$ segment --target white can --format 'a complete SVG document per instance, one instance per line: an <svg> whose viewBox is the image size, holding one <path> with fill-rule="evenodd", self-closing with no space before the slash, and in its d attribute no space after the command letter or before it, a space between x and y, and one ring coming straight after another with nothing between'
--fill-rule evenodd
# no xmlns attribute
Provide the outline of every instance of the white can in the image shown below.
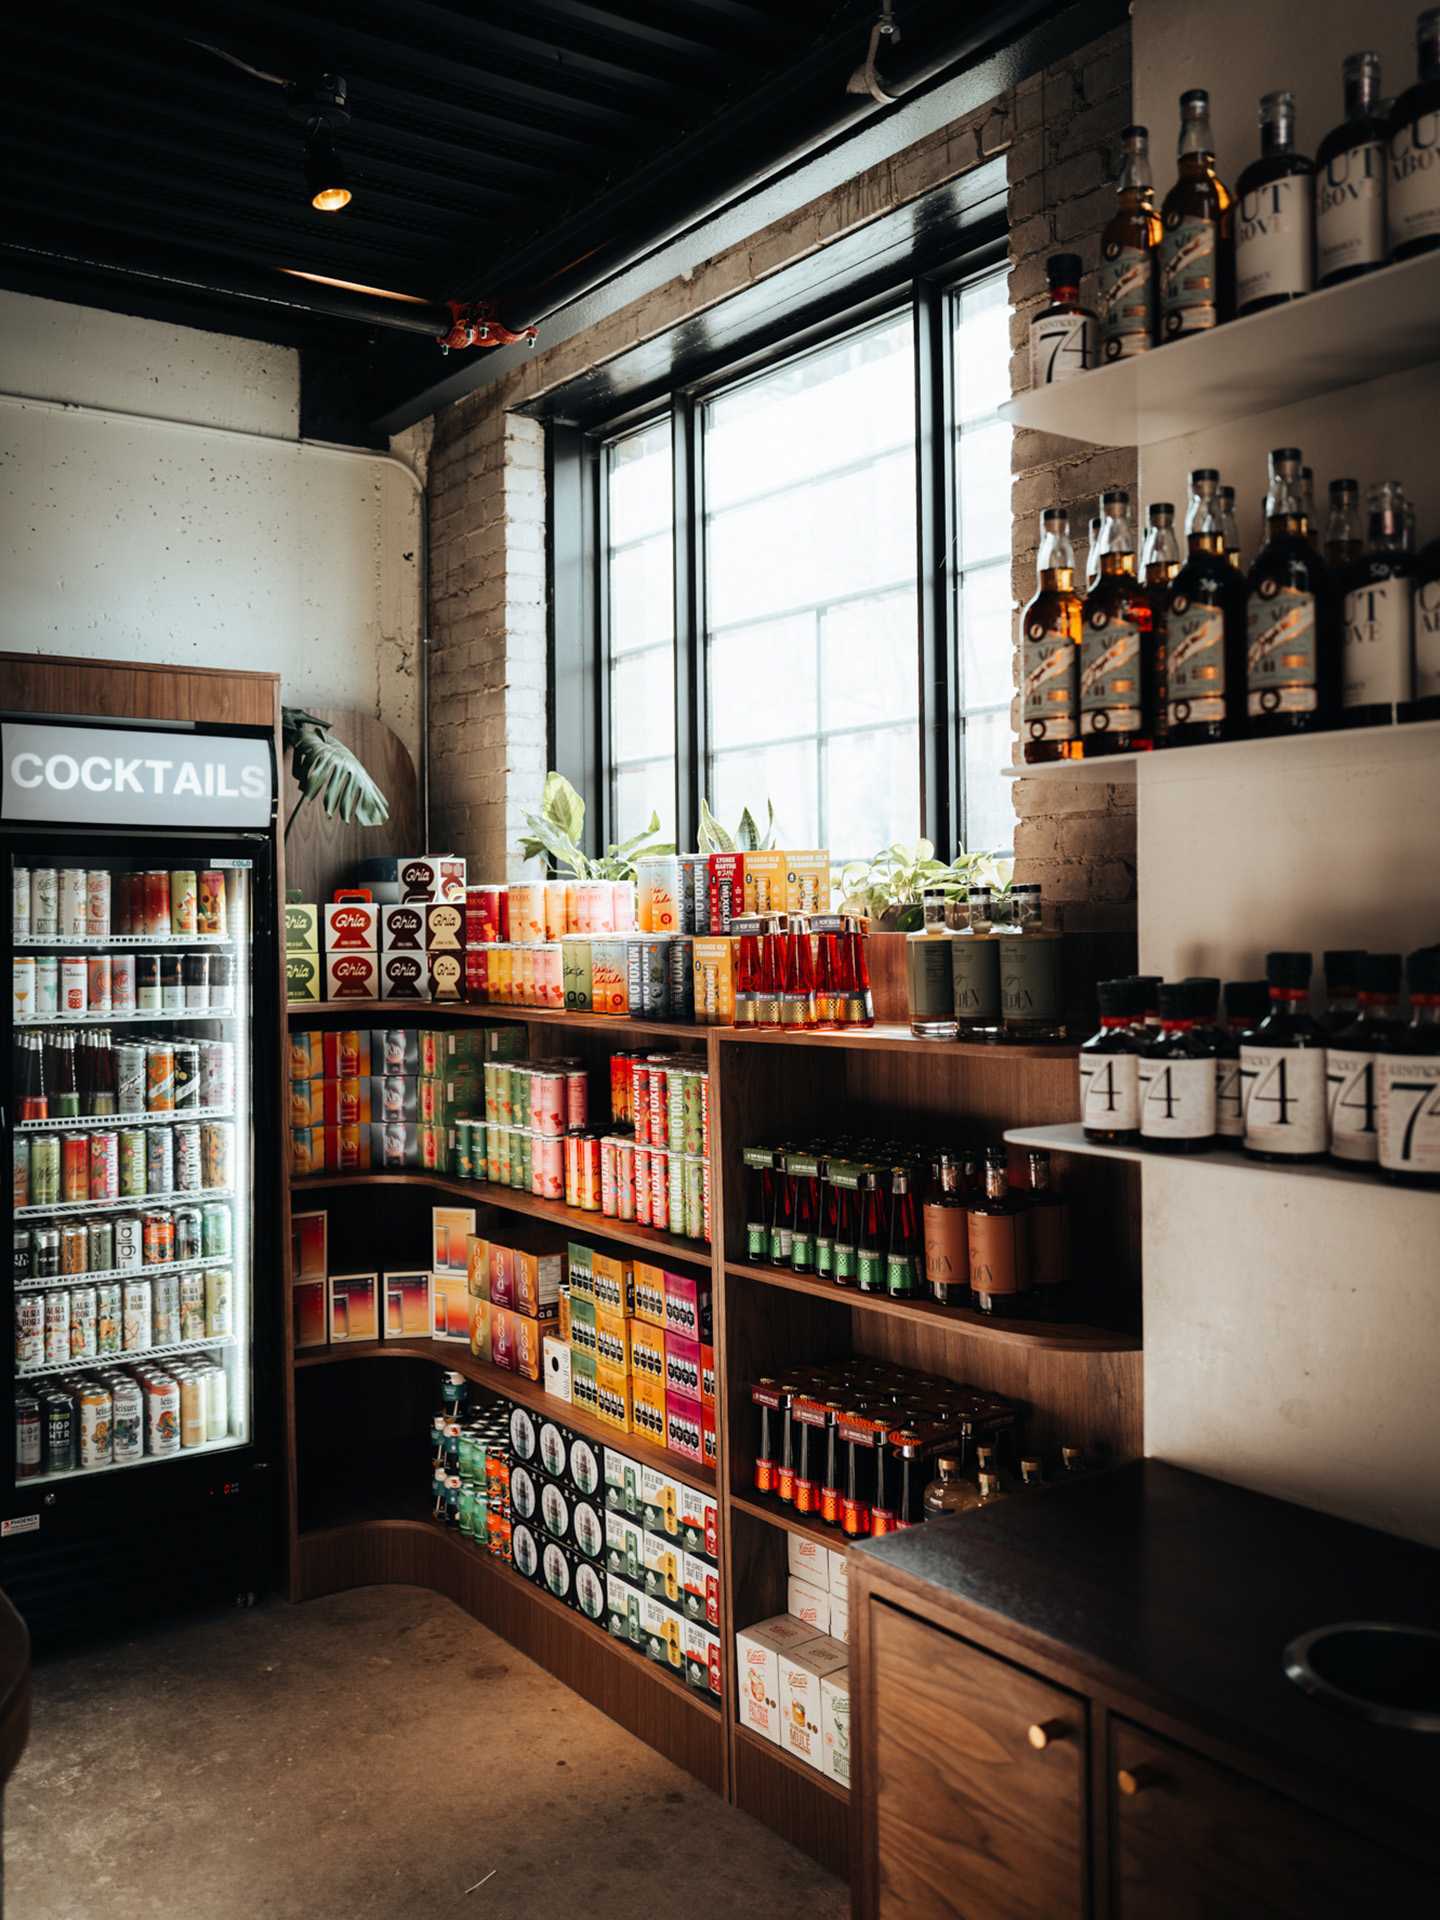
<svg viewBox="0 0 1440 1920"><path fill-rule="evenodd" d="M228 1110L234 1103L234 1047L232 1042L222 1041L200 1042L200 1106L209 1109Z"/></svg>
<svg viewBox="0 0 1440 1920"><path fill-rule="evenodd" d="M180 1451L180 1386L172 1376L157 1372L145 1381L145 1452L160 1456L173 1455Z"/></svg>
<svg viewBox="0 0 1440 1920"><path fill-rule="evenodd" d="M12 870L13 887L12 902L12 935L16 943L22 943L30 937L31 911L31 870L17 865Z"/></svg>
<svg viewBox="0 0 1440 1920"><path fill-rule="evenodd" d="M205 1291L205 1335L211 1338L229 1338L232 1332L232 1274L229 1268L208 1269L204 1275Z"/></svg>
<svg viewBox="0 0 1440 1920"><path fill-rule="evenodd" d="M94 869L86 873L86 933L89 938L108 939L111 933L111 877L108 870Z"/></svg>
<svg viewBox="0 0 1440 1920"><path fill-rule="evenodd" d="M95 1286L73 1288L71 1296L69 1334L70 1342L70 1357L77 1361L91 1361L98 1357L97 1334L97 1299Z"/></svg>
<svg viewBox="0 0 1440 1920"><path fill-rule="evenodd" d="M111 1392L107 1387L94 1382L85 1384L77 1396L79 1408L79 1464L82 1469L109 1465L113 1459L113 1404Z"/></svg>
<svg viewBox="0 0 1440 1920"><path fill-rule="evenodd" d="M15 1304L16 1332L16 1367L18 1372L25 1372L45 1365L46 1345L46 1306L44 1294L37 1293L18 1293Z"/></svg>
<svg viewBox="0 0 1440 1920"><path fill-rule="evenodd" d="M143 1227L139 1215L123 1215L114 1220L114 1266L117 1271L139 1270L143 1263Z"/></svg>
<svg viewBox="0 0 1440 1920"><path fill-rule="evenodd" d="M152 1328L153 1341L156 1346L175 1345L180 1337L179 1289L178 1276L158 1274L152 1282L153 1299Z"/></svg>
<svg viewBox="0 0 1440 1920"><path fill-rule="evenodd" d="M215 1366L207 1370L206 1439L212 1441L227 1438L229 1431L228 1400L228 1379L223 1367Z"/></svg>
<svg viewBox="0 0 1440 1920"><path fill-rule="evenodd" d="M97 1314L96 1339L97 1352L102 1356L117 1354L121 1349L123 1310L122 1288L120 1283L109 1282L98 1285L95 1290Z"/></svg>
<svg viewBox="0 0 1440 1920"><path fill-rule="evenodd" d="M70 1296L66 1290L56 1290L45 1295L45 1362L47 1366L64 1365L70 1358Z"/></svg>
<svg viewBox="0 0 1440 1920"><path fill-rule="evenodd" d="M59 895L57 870L49 868L38 868L31 871L30 931L33 938L52 938L59 934Z"/></svg>
<svg viewBox="0 0 1440 1920"><path fill-rule="evenodd" d="M58 1010L59 988L59 960L55 954L40 954L35 958L35 989L34 1010L37 1015L55 1015Z"/></svg>
<svg viewBox="0 0 1440 1920"><path fill-rule="evenodd" d="M60 959L59 982L59 1004L57 1011L61 1018L83 1018L88 1010L88 963L86 957L82 955L65 955Z"/></svg>
<svg viewBox="0 0 1440 1920"><path fill-rule="evenodd" d="M126 1352L146 1351L153 1343L153 1305L152 1284L148 1279L125 1282L123 1296L123 1347Z"/></svg>
<svg viewBox="0 0 1440 1920"><path fill-rule="evenodd" d="M84 869L61 869L59 876L59 922L58 931L64 939L83 938L87 932L87 875Z"/></svg>
<svg viewBox="0 0 1440 1920"><path fill-rule="evenodd" d="M29 1019L35 1013L36 977L36 962L33 956L16 954L13 960L12 1016L17 1021Z"/></svg>
<svg viewBox="0 0 1440 1920"><path fill-rule="evenodd" d="M118 953L111 956L111 984L112 1010L117 1015L127 1015L136 1011L136 970L134 953Z"/></svg>
<svg viewBox="0 0 1440 1920"><path fill-rule="evenodd" d="M126 1374L117 1372L111 1379L114 1449L114 1458L117 1464L141 1459L144 1453L144 1393L139 1381Z"/></svg>
<svg viewBox="0 0 1440 1920"><path fill-rule="evenodd" d="M207 1292L205 1278L199 1271L183 1273L179 1281L179 1338L186 1342L203 1340L207 1333Z"/></svg>

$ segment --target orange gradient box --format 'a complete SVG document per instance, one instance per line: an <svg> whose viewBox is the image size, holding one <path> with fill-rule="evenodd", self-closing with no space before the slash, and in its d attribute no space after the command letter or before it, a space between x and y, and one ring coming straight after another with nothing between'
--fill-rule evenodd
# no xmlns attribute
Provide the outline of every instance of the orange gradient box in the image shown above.
<svg viewBox="0 0 1440 1920"><path fill-rule="evenodd" d="M387 1339L427 1338L431 1331L430 1273L426 1272L388 1272L383 1275L384 1300L383 1337Z"/></svg>
<svg viewBox="0 0 1440 1920"><path fill-rule="evenodd" d="M464 1273L431 1271L431 1332L434 1339L469 1344L471 1335L470 1299Z"/></svg>

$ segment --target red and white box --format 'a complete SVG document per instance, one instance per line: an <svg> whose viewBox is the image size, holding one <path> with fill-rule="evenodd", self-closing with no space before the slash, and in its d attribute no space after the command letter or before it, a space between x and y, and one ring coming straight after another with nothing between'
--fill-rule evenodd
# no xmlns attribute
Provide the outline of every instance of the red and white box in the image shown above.
<svg viewBox="0 0 1440 1920"><path fill-rule="evenodd" d="M366 902L343 902L324 906L324 942L327 955L347 951L378 951L380 945L379 916L380 910L375 904Z"/></svg>
<svg viewBox="0 0 1440 1920"><path fill-rule="evenodd" d="M385 905L380 909L381 923L380 947L382 951L401 951L422 952L425 948L426 907L424 903L403 903L396 905Z"/></svg>
<svg viewBox="0 0 1440 1920"><path fill-rule="evenodd" d="M816 1638L812 1630L786 1614L739 1631L735 1638L740 1720L749 1730L777 1745L782 1743L780 1692L780 1659L793 1654Z"/></svg>
<svg viewBox="0 0 1440 1920"><path fill-rule="evenodd" d="M699 1402L667 1391L665 1402L665 1444L669 1450L681 1456L699 1462L703 1457L703 1410Z"/></svg>
<svg viewBox="0 0 1440 1920"><path fill-rule="evenodd" d="M667 1327L664 1337L665 1363L665 1381L667 1400L673 1396L693 1400L696 1404L698 1424L698 1409L701 1402L701 1350L698 1342L672 1331Z"/></svg>
<svg viewBox="0 0 1440 1920"><path fill-rule="evenodd" d="M464 906L466 894L466 863L464 858L451 855L408 856L399 860L397 866L402 901L449 901Z"/></svg>
<svg viewBox="0 0 1440 1920"><path fill-rule="evenodd" d="M404 952L390 952L380 956L380 982L379 993L382 1000L428 1001L430 997L427 961L423 954Z"/></svg>
<svg viewBox="0 0 1440 1920"><path fill-rule="evenodd" d="M478 948L471 946L464 952L464 989L466 1001L477 1004L482 1003L488 999L489 965L488 953L485 947Z"/></svg>
<svg viewBox="0 0 1440 1920"><path fill-rule="evenodd" d="M377 951L343 950L333 955L327 953L325 965L326 999L377 1000L380 996L380 956Z"/></svg>

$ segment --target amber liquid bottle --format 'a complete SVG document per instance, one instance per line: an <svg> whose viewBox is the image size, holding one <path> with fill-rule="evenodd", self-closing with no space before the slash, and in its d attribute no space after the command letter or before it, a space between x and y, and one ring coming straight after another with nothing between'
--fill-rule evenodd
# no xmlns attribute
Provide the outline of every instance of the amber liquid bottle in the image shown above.
<svg viewBox="0 0 1440 1920"><path fill-rule="evenodd" d="M1116 489L1102 495L1104 518L1099 538L1101 574L1083 606L1080 691L1082 744L1086 758L1153 748L1156 698L1152 603L1136 575L1135 539L1129 522L1129 492Z"/></svg>
<svg viewBox="0 0 1440 1920"><path fill-rule="evenodd" d="M1186 519L1188 558L1171 585L1167 623L1167 746L1182 747L1241 737L1244 730L1244 700L1247 676L1244 582L1227 560L1219 497L1219 474L1213 469L1198 469L1190 475L1191 497Z"/></svg>
<svg viewBox="0 0 1440 1920"><path fill-rule="evenodd" d="M1074 556L1067 513L1055 506L1041 514L1041 536L1037 559L1037 591L1021 613L1022 688L1021 705L1023 756L1027 765L1080 757L1078 678L1082 604L1074 586Z"/></svg>
<svg viewBox="0 0 1440 1920"><path fill-rule="evenodd" d="M968 1198L960 1192L960 1164L954 1154L940 1154L938 1190L926 1197L923 1212L923 1231L926 1291L937 1304L961 1308L969 1304L969 1265L967 1219Z"/></svg>
<svg viewBox="0 0 1440 1920"><path fill-rule="evenodd" d="M1139 355L1155 346L1155 276L1163 225L1155 206L1146 127L1130 126L1122 131L1124 158L1118 190L1119 204L1100 237L1099 308L1102 358L1107 363Z"/></svg>
<svg viewBox="0 0 1440 1920"><path fill-rule="evenodd" d="M1267 538L1250 570L1247 615L1247 733L1252 737L1316 731L1333 724L1339 712L1341 654L1335 594L1329 570L1310 540L1300 485L1300 452L1284 447L1270 454L1270 479L1266 505Z"/></svg>
<svg viewBox="0 0 1440 1920"><path fill-rule="evenodd" d="M1412 575L1416 564L1410 549L1408 502L1400 482L1382 482L1371 491L1368 504L1368 538L1363 555L1337 572L1337 588L1343 607L1341 724L1348 727L1388 725L1413 698L1414 658Z"/></svg>
<svg viewBox="0 0 1440 1920"><path fill-rule="evenodd" d="M1398 98L1390 119L1387 213L1391 259L1399 262L1440 247L1440 115L1440 8L1429 8L1417 18L1417 82Z"/></svg>
<svg viewBox="0 0 1440 1920"><path fill-rule="evenodd" d="M976 1310L994 1315L1022 1315L1030 1309L1032 1290L1027 1258L1028 1244L1023 1199L1009 1190L1006 1151L1002 1147L985 1152L985 1196L972 1202L967 1214L971 1294Z"/></svg>
<svg viewBox="0 0 1440 1920"><path fill-rule="evenodd" d="M1168 622L1173 582L1181 567L1182 554L1174 526L1174 508L1171 502L1152 503L1141 558L1141 574L1152 613L1152 651L1154 682L1154 740L1157 748L1168 744Z"/></svg>
<svg viewBox="0 0 1440 1920"><path fill-rule="evenodd" d="M1232 317L1234 276L1233 233L1234 204L1231 192L1217 175L1207 92L1193 89L1181 95L1177 178L1163 202L1159 292L1162 340L1167 342L1212 330Z"/></svg>

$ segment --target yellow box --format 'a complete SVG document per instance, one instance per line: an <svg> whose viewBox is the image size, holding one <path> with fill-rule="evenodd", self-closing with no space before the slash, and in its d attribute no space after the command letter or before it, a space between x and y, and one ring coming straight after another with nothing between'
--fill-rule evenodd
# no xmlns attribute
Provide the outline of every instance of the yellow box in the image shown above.
<svg viewBox="0 0 1440 1920"><path fill-rule="evenodd" d="M559 1302L559 1338L568 1348L571 1338L571 1296L568 1284L561 1287Z"/></svg>
<svg viewBox="0 0 1440 1920"><path fill-rule="evenodd" d="M471 1234L467 1238L467 1290L471 1297L488 1302L490 1298L490 1243L486 1237Z"/></svg>
<svg viewBox="0 0 1440 1920"><path fill-rule="evenodd" d="M631 1371L631 1328L636 1324L624 1315L606 1309L596 1309L596 1358L601 1366L629 1375Z"/></svg>
<svg viewBox="0 0 1440 1920"><path fill-rule="evenodd" d="M632 1371L631 1380L631 1423L633 1432L659 1446L664 1446L665 1420L665 1395L663 1379L657 1381Z"/></svg>
<svg viewBox="0 0 1440 1920"><path fill-rule="evenodd" d="M821 914L830 912L830 860L828 849L791 851L786 854L785 910L792 913Z"/></svg>
<svg viewBox="0 0 1440 1920"><path fill-rule="evenodd" d="M663 1328L665 1324L665 1290L663 1269L648 1263L634 1262L632 1269L632 1282L633 1298L630 1311L635 1319Z"/></svg>
<svg viewBox="0 0 1440 1920"><path fill-rule="evenodd" d="M631 1310L632 1286L632 1267L629 1261L597 1253L591 1253L591 1289L597 1308L605 1308L624 1314Z"/></svg>
<svg viewBox="0 0 1440 1920"><path fill-rule="evenodd" d="M491 1303L486 1299L472 1295L469 1300L470 1314L470 1347L473 1354L488 1363L492 1363L491 1328Z"/></svg>
<svg viewBox="0 0 1440 1920"><path fill-rule="evenodd" d="M630 1366L633 1376L658 1384L663 1392L665 1373L665 1337L663 1329L637 1317L630 1322Z"/></svg>
<svg viewBox="0 0 1440 1920"><path fill-rule="evenodd" d="M734 964L735 940L727 935L714 937L696 937L692 945L692 966L694 990L694 1018L699 1025L732 1025L734 1021Z"/></svg>
<svg viewBox="0 0 1440 1920"><path fill-rule="evenodd" d="M790 855L781 850L746 853L744 873L744 909L747 914L786 911L787 889L786 877Z"/></svg>
<svg viewBox="0 0 1440 1920"><path fill-rule="evenodd" d="M470 1303L464 1274L431 1271L432 1337L438 1340L468 1343L470 1336Z"/></svg>
<svg viewBox="0 0 1440 1920"><path fill-rule="evenodd" d="M629 1375L597 1362L596 1373L598 1402L596 1410L602 1420L619 1432L630 1432L632 1427L632 1383Z"/></svg>
<svg viewBox="0 0 1440 1920"><path fill-rule="evenodd" d="M323 998L321 961L315 951L286 951L286 998L288 1003L305 1002L317 1003Z"/></svg>

